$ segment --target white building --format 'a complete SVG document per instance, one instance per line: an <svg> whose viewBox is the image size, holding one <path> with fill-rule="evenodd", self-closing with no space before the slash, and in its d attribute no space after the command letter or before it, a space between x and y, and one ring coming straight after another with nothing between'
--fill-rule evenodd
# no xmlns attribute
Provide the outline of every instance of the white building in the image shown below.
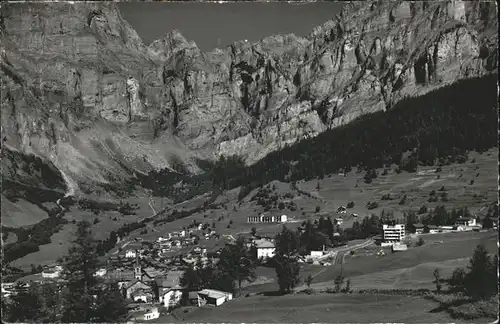
<svg viewBox="0 0 500 324"><path fill-rule="evenodd" d="M202 289L204 290L198 292L198 306L202 306L206 304L211 304L217 306L219 306L226 302L230 300L232 300L233 296L231 293L226 292L217 290L209 289Z"/></svg>
<svg viewBox="0 0 500 324"><path fill-rule="evenodd" d="M472 227L477 225L476 223L476 219L471 217L472 218L466 217L461 217L455 222L455 226L463 226Z"/></svg>
<svg viewBox="0 0 500 324"><path fill-rule="evenodd" d="M126 251L125 257L128 258L136 258L137 254L138 253L134 250L130 250Z"/></svg>
<svg viewBox="0 0 500 324"><path fill-rule="evenodd" d="M62 271L62 267L60 266L55 266L55 267L48 269L44 270L42 273L42 277L45 278L58 278L60 275Z"/></svg>
<svg viewBox="0 0 500 324"><path fill-rule="evenodd" d="M105 274L106 276L107 270L104 268L102 268L100 269L95 272L95 276L100 277L104 276Z"/></svg>
<svg viewBox="0 0 500 324"><path fill-rule="evenodd" d="M173 288L169 289L164 290L160 296L160 302L162 302L167 309L175 306L179 304L181 300L182 296L182 290Z"/></svg>
<svg viewBox="0 0 500 324"><path fill-rule="evenodd" d="M144 314L144 320L150 320L159 318L160 314L157 307L153 308Z"/></svg>
<svg viewBox="0 0 500 324"><path fill-rule="evenodd" d="M283 215L279 216L275 215L268 215L262 214L258 216L248 216L247 219L247 223L284 223L288 221L287 215Z"/></svg>
<svg viewBox="0 0 500 324"><path fill-rule="evenodd" d="M401 242L402 240L405 236L405 225L403 224L390 225L384 224L383 227L383 239L384 243L394 243Z"/></svg>
<svg viewBox="0 0 500 324"><path fill-rule="evenodd" d="M343 219L341 218L336 218L335 221L336 225L342 225L343 223Z"/></svg>
<svg viewBox="0 0 500 324"><path fill-rule="evenodd" d="M256 241L257 255L257 259L263 258L263 259L267 258L271 258L274 257L275 253L275 245L271 242L266 240Z"/></svg>
<svg viewBox="0 0 500 324"><path fill-rule="evenodd" d="M324 254L324 252L322 251L311 251L310 253L310 257L314 259L315 258L319 258L323 256Z"/></svg>

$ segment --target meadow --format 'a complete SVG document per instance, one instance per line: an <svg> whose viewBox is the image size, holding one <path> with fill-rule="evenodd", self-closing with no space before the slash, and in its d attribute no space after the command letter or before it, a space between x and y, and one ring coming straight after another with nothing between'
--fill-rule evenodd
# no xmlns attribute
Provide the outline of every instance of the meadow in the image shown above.
<svg viewBox="0 0 500 324"><path fill-rule="evenodd" d="M430 311L436 308L436 303L421 297L397 296L370 294L332 294L318 293L313 295L297 294L277 297L265 296L255 296L236 299L216 308L212 307L192 308L185 314L183 309L176 310L173 316L168 316L158 319L157 322L202 322L206 323L225 322L288 323L318 322L361 323L389 322L398 323L430 323L451 322L452 320L447 314L439 312L434 313Z"/></svg>
<svg viewBox="0 0 500 324"><path fill-rule="evenodd" d="M362 180L366 172L357 172L356 168L345 175L328 175L321 179L297 182L298 191L289 183L273 181L267 186L283 200L293 201L295 210L272 208L266 213L276 215L286 214L291 221L285 225L290 228L296 228L305 220L314 220L321 216L344 217L343 228L349 228L356 219L349 215L357 212L359 221L364 217L373 213L378 214L383 210L393 212L395 218L403 219L402 214L410 210L417 210L423 205L432 208L441 203L448 208L467 206L471 212L483 218L487 206L496 200L497 188L496 174L498 149L496 148L481 154L470 152L466 163L445 165L436 174L436 167L419 167L418 173L396 172L394 166L387 169L387 175L382 175L385 169L377 169L378 176L369 185ZM223 236L249 233L254 226L258 234L273 236L282 229L282 224L247 224L247 216L254 216L266 212L265 206L258 205L256 200L251 201L261 188L254 189L242 199L238 201L239 187L222 193L214 202L214 206L195 213L187 217L164 223L147 222L147 227L133 231L110 252L115 253L119 247L139 237L153 241L169 232L177 231L195 222L215 224L215 230L221 236L220 240L200 240L200 245L212 250L219 248L228 241ZM174 204L167 198L144 196L132 196L123 201L138 205L134 215L124 215L114 211L103 211L96 215L90 211L72 205L64 217L71 222L85 219L93 222L96 218L100 221L92 226L94 236L98 239L106 239L111 231L116 230L124 224L142 220L153 215L153 211L149 205L151 201L156 212L164 209L168 212L173 210L184 211L202 207L209 195L199 196L179 204ZM39 260L46 262L56 261L63 249L59 241L65 237L71 237L72 230L68 223L46 248L16 261L17 266L26 266ZM428 202L429 195L433 189L437 191L444 187L448 196L448 201ZM465 257L476 246L475 242L470 242L470 246L457 256L432 261L443 261ZM337 208L342 205L346 206L349 201L354 201L354 207L349 209L347 214L337 215ZM369 210L365 204L370 201L376 201L380 207ZM322 281L332 280L327 271L323 271L326 278L317 277ZM401 206L399 197L407 196L406 203ZM382 195L391 195L392 200L382 200ZM403 265L398 268L414 267L416 264ZM291 195L291 199L282 198L287 194ZM161 213L155 220L165 216Z"/></svg>

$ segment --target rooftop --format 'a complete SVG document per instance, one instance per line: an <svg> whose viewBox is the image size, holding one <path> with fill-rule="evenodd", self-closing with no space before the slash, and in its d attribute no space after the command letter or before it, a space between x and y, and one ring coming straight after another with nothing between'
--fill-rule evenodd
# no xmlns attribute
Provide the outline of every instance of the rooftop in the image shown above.
<svg viewBox="0 0 500 324"><path fill-rule="evenodd" d="M224 297L228 295L230 295L231 294L223 291L222 291L210 289L204 289L198 292L198 294L200 294L208 296L210 298L214 298L216 299Z"/></svg>
<svg viewBox="0 0 500 324"><path fill-rule="evenodd" d="M274 248L275 246L272 242L268 241L257 241L256 243L256 247L259 248Z"/></svg>
<svg viewBox="0 0 500 324"><path fill-rule="evenodd" d="M156 278L155 280L159 287L180 288L180 280L182 276L184 273L184 271L169 271L166 275L166 276L160 278Z"/></svg>

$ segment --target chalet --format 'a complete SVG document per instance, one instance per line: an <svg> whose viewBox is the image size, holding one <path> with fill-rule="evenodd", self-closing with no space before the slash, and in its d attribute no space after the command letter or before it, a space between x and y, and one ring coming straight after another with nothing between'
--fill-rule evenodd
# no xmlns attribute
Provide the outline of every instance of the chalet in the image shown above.
<svg viewBox="0 0 500 324"><path fill-rule="evenodd" d="M169 271L165 277L154 278L157 286L158 286L159 292L159 302L164 304L165 307L174 306L175 302L181 301L175 299L179 296L182 296L182 292L183 288L180 284L181 278L185 271Z"/></svg>
<svg viewBox="0 0 500 324"><path fill-rule="evenodd" d="M138 292L140 297L138 298L142 298L142 294L141 296L140 293L145 294L149 291L152 295L152 290L150 286L141 280L140 279L136 279L125 287L126 293L126 298L129 299L135 298L135 293Z"/></svg>
<svg viewBox="0 0 500 324"><path fill-rule="evenodd" d="M132 313L131 319L138 322L143 321L147 321L159 318L160 315L159 311L157 307L152 307L154 308L147 309Z"/></svg>
<svg viewBox="0 0 500 324"><path fill-rule="evenodd" d="M471 217L461 217L455 221L455 226L461 226L459 225L470 227L476 226L476 219Z"/></svg>
<svg viewBox="0 0 500 324"><path fill-rule="evenodd" d="M153 302L154 295L152 289L148 286L143 288L139 288L130 293L130 298L135 302L139 302L148 303ZM127 293L128 295L128 291L127 289Z"/></svg>
<svg viewBox="0 0 500 324"><path fill-rule="evenodd" d="M347 210L345 206L340 206L339 208L338 206L337 213L341 213L342 214L347 212Z"/></svg>
<svg viewBox="0 0 500 324"><path fill-rule="evenodd" d="M188 298L191 305L198 305L198 292L196 291L192 291L188 293Z"/></svg>
<svg viewBox="0 0 500 324"><path fill-rule="evenodd" d="M202 289L204 290L198 292L198 306L203 306L207 304L217 306L219 306L226 302L230 300L232 300L233 296L232 293L230 293L222 291L210 289Z"/></svg>
<svg viewBox="0 0 500 324"><path fill-rule="evenodd" d="M417 224L413 224L411 227L411 228L413 232L413 233L418 234L423 234L424 232L424 228L426 227L422 224L418 223Z"/></svg>
<svg viewBox="0 0 500 324"><path fill-rule="evenodd" d="M429 233L430 234L435 234L439 232L439 230L438 226L432 225L426 225L425 228L425 232Z"/></svg>
<svg viewBox="0 0 500 324"><path fill-rule="evenodd" d="M266 240L259 240L254 244L256 245L257 253L257 258L260 259L272 258L275 254L275 247L274 243L271 242Z"/></svg>
<svg viewBox="0 0 500 324"><path fill-rule="evenodd" d="M341 218L335 218L335 225L342 225L343 223L343 219Z"/></svg>

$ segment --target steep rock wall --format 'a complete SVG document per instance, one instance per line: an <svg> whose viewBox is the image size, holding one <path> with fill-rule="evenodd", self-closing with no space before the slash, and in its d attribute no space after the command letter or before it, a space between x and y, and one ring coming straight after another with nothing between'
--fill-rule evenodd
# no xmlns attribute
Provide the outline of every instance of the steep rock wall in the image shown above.
<svg viewBox="0 0 500 324"><path fill-rule="evenodd" d="M350 3L335 18L316 28L305 38L289 35L273 35L255 43L240 40L225 48L203 53L177 31L170 31L161 39L146 47L137 34L121 16L116 5L99 3L5 4L1 6L1 21L2 137L6 143L21 150L46 156L73 178L84 169L90 177L95 168L107 170L119 159L137 170L168 167L170 154L182 155L184 161L195 155L203 158L239 154L250 164L281 147L349 122L358 116L380 110L390 109L401 98L420 95L456 80L495 72L498 47L496 9L494 4L459 1L427 2L394 1L390 2ZM63 163L62 152L79 157ZM98 172L99 182L106 178L105 172Z"/></svg>

